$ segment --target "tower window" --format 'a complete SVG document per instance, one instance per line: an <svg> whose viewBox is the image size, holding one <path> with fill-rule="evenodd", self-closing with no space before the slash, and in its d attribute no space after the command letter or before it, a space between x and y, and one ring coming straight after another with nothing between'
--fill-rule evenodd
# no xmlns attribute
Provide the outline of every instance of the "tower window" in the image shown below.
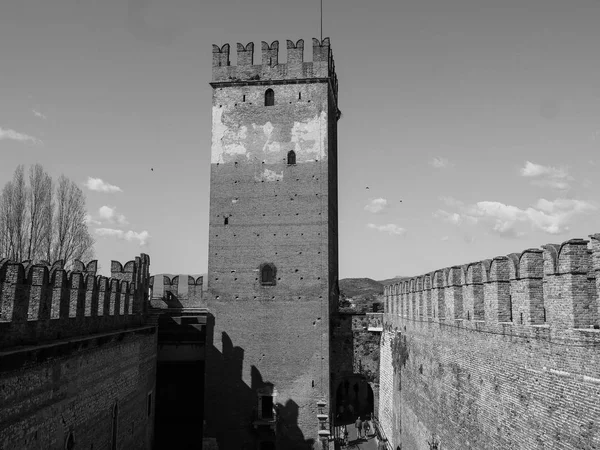
<svg viewBox="0 0 600 450"><path fill-rule="evenodd" d="M267 89L265 93L265 106L273 106L274 104L274 91L271 89Z"/></svg>
<svg viewBox="0 0 600 450"><path fill-rule="evenodd" d="M290 165L295 165L296 163L296 155L294 151L292 150L290 150L287 155L287 164Z"/></svg>
<svg viewBox="0 0 600 450"><path fill-rule="evenodd" d="M273 417L273 398L274 397L265 395L261 397L262 414L262 418L265 419L272 419Z"/></svg>
<svg viewBox="0 0 600 450"><path fill-rule="evenodd" d="M229 223L229 217L224 217L224 225L228 225Z"/></svg>
<svg viewBox="0 0 600 450"><path fill-rule="evenodd" d="M260 269L260 281L262 285L276 285L276 267L272 264L268 263L262 265Z"/></svg>

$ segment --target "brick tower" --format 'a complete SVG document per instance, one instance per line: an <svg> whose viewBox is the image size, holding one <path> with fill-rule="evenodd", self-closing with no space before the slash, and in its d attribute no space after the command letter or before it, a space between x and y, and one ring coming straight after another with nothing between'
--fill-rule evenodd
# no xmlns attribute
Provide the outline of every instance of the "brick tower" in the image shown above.
<svg viewBox="0 0 600 450"><path fill-rule="evenodd" d="M207 329L204 448L235 449L287 449L326 448L329 428L330 382L330 314L337 305L338 260L337 211L337 122L339 118L337 82L329 39L313 40L313 61L303 61L304 41L287 41L287 63L278 63L279 42L262 43L262 57L258 65L253 64L254 44L237 44L237 67L229 64L229 43L221 47L213 46L213 86L208 288L209 325Z"/></svg>

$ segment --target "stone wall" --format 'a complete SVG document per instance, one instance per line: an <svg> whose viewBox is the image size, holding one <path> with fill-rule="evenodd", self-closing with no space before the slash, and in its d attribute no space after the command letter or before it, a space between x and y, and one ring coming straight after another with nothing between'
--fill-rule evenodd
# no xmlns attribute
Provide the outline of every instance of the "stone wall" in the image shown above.
<svg viewBox="0 0 600 450"><path fill-rule="evenodd" d="M393 448L399 445L406 449L427 450L437 442L444 449L539 449L543 448L590 449L600 446L600 351L600 330L598 326L598 272L600 268L600 236L595 234L590 242L574 239L559 245L546 245L543 250L529 249L522 253L438 271L386 288L385 315L381 349L380 402L379 414L382 427Z"/></svg>

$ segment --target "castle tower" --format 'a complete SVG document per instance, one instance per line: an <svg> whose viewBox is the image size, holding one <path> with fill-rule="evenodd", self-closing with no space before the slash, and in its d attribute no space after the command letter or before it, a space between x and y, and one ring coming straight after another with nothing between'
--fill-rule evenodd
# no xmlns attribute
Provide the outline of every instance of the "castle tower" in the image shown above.
<svg viewBox="0 0 600 450"><path fill-rule="evenodd" d="M337 304L338 251L337 220L337 122L339 118L336 77L329 37L320 42L314 38L312 63L303 60L304 41L287 41L287 63L279 63L279 42L262 43L262 56L254 65L254 44L237 44L237 66L229 65L229 43L221 47L213 46L213 72L212 133L208 283L208 307L211 317L207 331L204 448L234 449L287 449L326 448L329 429L330 381L330 339L329 316Z"/></svg>

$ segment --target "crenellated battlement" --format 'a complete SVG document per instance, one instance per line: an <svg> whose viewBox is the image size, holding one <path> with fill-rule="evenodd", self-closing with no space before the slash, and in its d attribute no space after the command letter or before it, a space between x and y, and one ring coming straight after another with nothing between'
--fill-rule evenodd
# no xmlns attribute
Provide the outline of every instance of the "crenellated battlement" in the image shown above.
<svg viewBox="0 0 600 450"><path fill-rule="evenodd" d="M150 278L151 302L152 307L161 309L170 308L206 308L206 294L207 286L205 282L205 276L193 277L189 275L176 275L172 277L165 275L155 275Z"/></svg>
<svg viewBox="0 0 600 450"><path fill-rule="evenodd" d="M394 284L385 286L385 313L416 320L446 322L460 321L464 326L468 323L481 322L500 324L548 326L555 329L599 329L600 323L600 234L590 235L590 240L572 239L560 244L548 244L539 249L528 249L522 252L438 270Z"/></svg>
<svg viewBox="0 0 600 450"><path fill-rule="evenodd" d="M261 45L261 55L260 64L254 64L254 43L243 44L237 43L237 65L231 65L230 58L230 44L225 44L221 47L213 45L213 84L232 83L266 83L279 80L322 79L330 79L336 93L337 91L337 79L333 57L330 46L330 38L325 38L321 41L313 37L313 53L311 62L304 61L304 41L301 39L295 42L287 39L287 61L279 64L279 41L274 41L270 44L263 41Z"/></svg>
<svg viewBox="0 0 600 450"><path fill-rule="evenodd" d="M111 278L97 275L97 260L86 264L76 260L72 271L65 271L62 260L52 264L27 262L20 263L0 259L0 348L34 343L101 332L143 324L147 307L149 280L149 255L143 254L124 266L116 261L111 262Z"/></svg>

